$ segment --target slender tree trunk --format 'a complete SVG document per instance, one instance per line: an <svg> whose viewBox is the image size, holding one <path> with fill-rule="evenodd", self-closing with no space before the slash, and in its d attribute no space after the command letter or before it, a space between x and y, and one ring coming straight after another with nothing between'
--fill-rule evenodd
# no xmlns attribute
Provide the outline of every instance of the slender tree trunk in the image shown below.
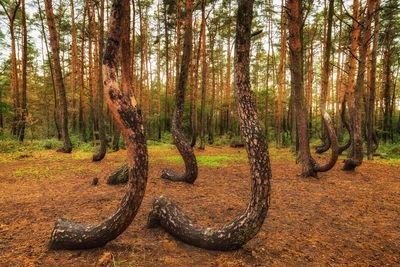
<svg viewBox="0 0 400 267"><path fill-rule="evenodd" d="M205 121L206 113L205 115L206 96L206 92L207 80L206 82L207 77L207 73L206 52L206 39L205 26L206 22L205 15L205 0L202 0L202 24L201 22L202 31L201 29L202 35L202 47L201 52L202 50L202 72L201 93L202 94L201 101L201 108L200 119L201 123L200 128L200 145L199 149L204 150L205 148Z"/></svg>
<svg viewBox="0 0 400 267"><path fill-rule="evenodd" d="M116 73L117 63L116 56L118 53L119 43L114 40L119 40L121 32L121 13L122 5L120 0L116 0L113 5L107 47L104 58L103 63L105 94L109 108L113 116L120 128L124 137L127 147L129 170L129 179L126 193L117 210L114 214L104 221L95 225L76 223L66 219L61 219L57 221L52 231L49 247L53 249L81 249L99 247L114 239L118 236L130 225L136 214L142 201L145 191L148 174L148 157L144 131L141 115L137 108L137 103L135 98L124 94L118 87L118 82Z"/></svg>
<svg viewBox="0 0 400 267"><path fill-rule="evenodd" d="M74 1L70 0L71 10L71 24L72 46L72 51L71 68L72 66L71 75L71 83L72 105L72 127L74 133L76 129L76 100L75 98L76 80L77 71L78 59L77 44L75 20L74 9Z"/></svg>
<svg viewBox="0 0 400 267"><path fill-rule="evenodd" d="M281 51L280 60L279 71L278 92L278 114L277 123L276 142L276 146L279 148L281 145L281 127L282 117L281 119L282 113L282 95L283 79L285 67L284 66L284 60L286 56L286 17L284 11L284 0L282 0L281 29Z"/></svg>
<svg viewBox="0 0 400 267"><path fill-rule="evenodd" d="M376 77L377 57L379 26L379 10L380 0L378 0L376 10L374 16L374 21L375 25L373 37L373 44L371 56L371 60L370 65L371 65L370 74L370 78L368 100L368 104L367 123L366 121L367 127L367 152L368 160L372 160L373 158L374 147L373 146L375 132L374 125L375 102L376 86Z"/></svg>
<svg viewBox="0 0 400 267"><path fill-rule="evenodd" d="M188 183L194 183L198 174L197 162L192 148L188 142L185 139L182 129L182 121L184 109L184 101L185 93L188 77L189 67L191 59L192 41L192 10L193 0L186 0L186 12L185 25L184 42L182 60L178 86L176 89L176 100L174 113L172 123L172 129L171 129L176 147L182 156L184 161L186 170L184 174L178 174L170 169L165 169L162 171L161 178L162 178L174 181L184 181Z"/></svg>
<svg viewBox="0 0 400 267"><path fill-rule="evenodd" d="M61 123L62 125L61 130L62 136L64 143L64 147L58 150L59 152L70 153L72 150L72 145L69 137L68 128L68 119L67 104L64 84L62 74L59 55L59 46L54 17L52 5L52 0L45 0L46 11L46 15L50 36L51 45L53 54L53 58L55 74L56 87L59 94L60 101L61 107Z"/></svg>
<svg viewBox="0 0 400 267"><path fill-rule="evenodd" d="M27 39L28 35L27 34L26 17L25 4L25 0L22 0L22 13L21 17L22 25L22 38L23 42L22 47L22 71L21 104L20 121L18 137L21 142L24 140L25 135L26 117L28 112L27 109L27 52L28 46Z"/></svg>
<svg viewBox="0 0 400 267"><path fill-rule="evenodd" d="M37 2L39 9L39 14L41 21L41 25L42 35L44 39L46 49L48 65L49 65L52 84L53 93L54 97L54 102L53 117L56 128L58 141L59 140L61 140L61 132L59 119L58 112L59 106L57 96L57 89L55 84L55 80L53 66L48 46L47 39L44 26L44 20L42 16L42 12L39 0L37 0Z"/></svg>
<svg viewBox="0 0 400 267"><path fill-rule="evenodd" d="M213 119L215 104L216 84L216 74L214 56L214 51L215 37L217 33L217 28L214 33L210 33L210 38L209 36L210 44L210 59L211 63L212 81L212 89L211 104L210 113L208 117L208 142L210 145L214 143L214 136L213 123ZM215 22L216 24L215 14L214 17L213 22Z"/></svg>
<svg viewBox="0 0 400 267"><path fill-rule="evenodd" d="M83 15L82 25L81 40L81 56L79 68L80 68L79 75L80 98L79 101L80 104L79 109L79 126L82 136L84 142L88 141L87 140L86 133L86 110L85 106L84 87L84 80L85 46L85 30L86 20L85 22L88 5L88 1L86 1L85 4Z"/></svg>
<svg viewBox="0 0 400 267"><path fill-rule="evenodd" d="M196 143L197 139L198 130L197 123L198 119L197 118L197 107L198 87L198 76L200 61L200 57L202 49L202 41L203 29L202 26L199 34L199 38L196 56L196 62L194 68L194 82L193 103L192 118L191 116L192 122L192 134L191 147L194 147Z"/></svg>
<svg viewBox="0 0 400 267"><path fill-rule="evenodd" d="M232 129L231 128L231 76L231 37L231 0L228 0L228 26L227 53L227 63L226 84L226 98L228 107L227 112L227 129L229 133Z"/></svg>
<svg viewBox="0 0 400 267"><path fill-rule="evenodd" d="M98 161L102 160L105 156L107 148L107 142L105 130L105 125L103 109L104 98L103 75L103 71L102 66L103 65L99 64L98 73L98 102L97 109L99 129L100 145L100 151L93 155L93 161ZM101 0L100 5L100 13L98 17L99 19L99 35L98 39L99 47L99 54L98 56L99 60L103 60L104 38L104 0ZM129 13L128 14L124 14L121 16L130 18ZM129 10L129 1L123 1L127 3ZM131 59L127 56L128 61ZM128 47L129 45L129 38L128 40ZM129 18L128 20L128 26L129 24ZM130 76L130 73L126 76ZM124 24L123 28L126 26Z"/></svg>
<svg viewBox="0 0 400 267"><path fill-rule="evenodd" d="M158 139L161 140L161 112L161 39L161 32L159 3L157 3L157 33L158 37L157 46L157 80L158 100L158 117L157 121L158 127Z"/></svg>
<svg viewBox="0 0 400 267"><path fill-rule="evenodd" d="M170 129L169 118L168 120L169 112L169 103L168 99L169 87L169 36L168 31L167 10L167 5L165 0L164 9L164 15L165 45L165 56L166 64L165 62L166 74L166 79L165 100L164 120L164 124L165 130Z"/></svg>
<svg viewBox="0 0 400 267"><path fill-rule="evenodd" d="M232 250L240 248L255 236L260 229L267 214L269 203L271 170L267 146L258 119L254 103L254 96L251 90L249 64L250 60L249 56L253 0L239 0L235 45L235 95L241 128L241 133L246 145L249 159L252 181L251 199L244 213L223 226L214 228L199 226L191 220L173 203L165 197L159 197L154 200L152 210L149 215L148 224L151 228L159 224L173 235L187 243L207 249L222 250Z"/></svg>
<svg viewBox="0 0 400 267"><path fill-rule="evenodd" d="M14 116L13 120L12 129L12 134L16 137L18 133L19 113L19 105L20 107L19 98L19 86L18 79L17 60L15 43L14 24L17 12L21 1L19 0L13 8L9 0L9 11L1 1L0 3L3 9L9 20L10 37L11 45L11 87L14 94L13 105Z"/></svg>

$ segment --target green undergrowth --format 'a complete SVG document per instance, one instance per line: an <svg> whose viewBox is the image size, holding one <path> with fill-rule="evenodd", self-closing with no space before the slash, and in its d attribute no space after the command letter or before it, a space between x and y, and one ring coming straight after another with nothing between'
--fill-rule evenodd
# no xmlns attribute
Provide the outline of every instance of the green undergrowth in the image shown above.
<svg viewBox="0 0 400 267"><path fill-rule="evenodd" d="M225 167L232 163L239 162L246 162L247 160L247 156L245 155L227 154L223 155L203 156L197 156L196 158L198 166L220 167ZM161 160L163 160L174 163L179 164L184 164L183 160L181 156L170 156L168 157L162 157Z"/></svg>

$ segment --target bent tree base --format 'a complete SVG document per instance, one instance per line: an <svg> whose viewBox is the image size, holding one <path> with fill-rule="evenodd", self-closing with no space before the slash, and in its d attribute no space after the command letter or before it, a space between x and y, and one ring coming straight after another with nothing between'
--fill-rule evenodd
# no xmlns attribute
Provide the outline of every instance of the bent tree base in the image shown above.
<svg viewBox="0 0 400 267"><path fill-rule="evenodd" d="M261 228L268 211L270 196L270 185L271 171L267 146L258 118L255 106L254 96L250 84L249 58L251 31L251 25L254 0L241 0L238 5L235 47L235 96L240 125L240 130L248 156L252 180L251 199L244 213L222 227L212 228L197 225L176 206L173 202L162 196L155 199L148 220L149 227L161 226L168 232L179 239L192 245L207 249L220 250L232 250L240 248L255 236Z"/></svg>
<svg viewBox="0 0 400 267"><path fill-rule="evenodd" d="M128 162L126 160L121 166L109 175L107 182L107 184L114 185L118 184L125 183L127 182L129 178L129 174L128 170L129 170Z"/></svg>
<svg viewBox="0 0 400 267"><path fill-rule="evenodd" d="M196 158L193 149L185 139L182 129L182 121L184 109L184 103L185 91L187 83L191 56L192 40L192 0L186 0L186 11L185 26L184 43L181 68L176 90L176 105L173 116L172 125L172 129L171 129L175 145L176 146L184 161L185 165L185 174L179 174L170 169L165 169L162 171L161 178L173 181L182 181L193 184L197 178L198 174L198 170Z"/></svg>
<svg viewBox="0 0 400 267"><path fill-rule="evenodd" d="M148 174L148 156L143 124L141 116L136 107L136 100L125 95L119 89L118 81L116 73L117 67L117 56L119 45L120 34L122 7L121 3L125 0L115 0L112 8L109 35L105 55L103 59L104 82L105 94L110 111L113 117L121 130L127 148L129 172L129 177L127 190L116 212L103 222L94 225L78 223L65 219L60 219L56 222L51 234L49 246L52 249L81 249L99 247L114 239L122 233L130 224L134 218L141 204L145 191Z"/></svg>

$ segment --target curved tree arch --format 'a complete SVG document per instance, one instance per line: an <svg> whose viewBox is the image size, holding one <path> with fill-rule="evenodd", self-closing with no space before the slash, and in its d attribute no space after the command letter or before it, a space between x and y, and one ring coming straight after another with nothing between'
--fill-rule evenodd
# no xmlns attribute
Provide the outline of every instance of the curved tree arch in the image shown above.
<svg viewBox="0 0 400 267"><path fill-rule="evenodd" d="M117 57L121 28L122 6L122 2L127 0L116 0L112 6L109 34L107 45L103 61L105 96L112 115L121 130L127 149L129 169L129 179L126 193L119 206L116 212L103 222L94 225L78 223L65 219L60 219L56 222L51 234L49 247L52 249L81 249L97 247L101 246L114 239L124 231L130 224L134 218L142 201L145 191L148 174L148 157L142 118L137 108L135 97L130 98L119 90L118 82L116 73L117 65Z"/></svg>
<svg viewBox="0 0 400 267"><path fill-rule="evenodd" d="M249 66L249 56L253 7L254 0L241 0L238 5L235 47L235 96L240 125L240 131L243 138L248 156L252 180L251 199L244 213L222 227L214 228L205 227L197 225L184 214L173 202L162 196L155 199L148 221L150 227L160 225L173 235L183 241L193 245L208 249L221 250L231 250L240 248L258 233L263 223L268 211L270 196L270 186L271 170L267 145L258 118L255 106L253 91L251 91Z"/></svg>
<svg viewBox="0 0 400 267"><path fill-rule="evenodd" d="M192 10L193 0L186 0L186 11L185 26L184 43L181 68L179 75L178 74L179 79L176 90L176 98L175 109L173 115L172 126L171 130L175 144L183 159L185 164L185 174L179 174L171 169L165 169L162 171L161 178L162 178L174 181L184 181L192 184L197 179L198 173L197 163L192 146L186 141L182 129L182 121L184 109L184 102L185 90L187 85L188 75L191 57L192 43Z"/></svg>
<svg viewBox="0 0 400 267"><path fill-rule="evenodd" d="M306 109L304 107L304 92L302 75L302 53L301 30L302 24L301 1L297 0L288 0L289 34L289 44L291 64L291 86L294 87L297 118L296 122L297 124L299 143L299 160L302 165L302 176L307 177L317 177L317 172L324 172L330 170L335 164L338 158L338 143L332 120L326 110L326 103L330 54L332 22L334 4L333 0L330 0L328 19L327 46L324 61L324 66L322 72L321 102L320 107L323 121L328 134L329 141L331 145L331 156L327 163L323 165L318 164L311 155L308 137Z"/></svg>

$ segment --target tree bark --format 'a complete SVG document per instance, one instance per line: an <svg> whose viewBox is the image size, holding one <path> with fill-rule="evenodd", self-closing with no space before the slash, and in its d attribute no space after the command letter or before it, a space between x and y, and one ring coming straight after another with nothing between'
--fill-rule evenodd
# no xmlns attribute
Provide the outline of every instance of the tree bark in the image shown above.
<svg viewBox="0 0 400 267"><path fill-rule="evenodd" d="M100 145L100 149L98 153L93 154L93 161L98 161L102 160L105 156L107 148L107 142L105 130L105 126L103 108L104 98L103 75L102 65L99 63L98 74L98 102L97 109L99 129ZM99 35L98 39L99 47L99 54L98 56L99 60L103 60L104 38L104 0L101 0L100 5L100 13L98 17L99 19ZM123 14L123 16L129 18L129 14L127 15ZM128 4L128 10L129 8L129 3L127 0ZM130 74L126 76L130 76ZM129 26L129 19L128 24ZM129 44L129 38L128 41Z"/></svg>
<svg viewBox="0 0 400 267"><path fill-rule="evenodd" d="M200 129L200 145L199 149L204 150L205 148L205 121L206 113L205 115L206 95L207 72L206 53L206 38L205 27L206 23L205 12L205 0L202 0L201 4L202 8L202 21L201 26L202 28L201 33L202 31L202 36L201 40L202 44L201 54L202 58L202 72L201 93L201 103L200 122L201 120Z"/></svg>
<svg viewBox="0 0 400 267"><path fill-rule="evenodd" d="M75 23L74 6L74 1L70 0L71 20L71 35L72 39L71 68L71 83L72 105L72 128L74 133L76 129L76 101L75 97L76 81L77 72L78 58L77 46L76 29Z"/></svg>
<svg viewBox="0 0 400 267"><path fill-rule="evenodd" d="M260 229L267 214L270 201L270 185L271 171L267 146L257 115L254 100L254 96L251 90L249 65L250 57L249 57L253 0L239 0L235 45L235 96L239 117L241 133L246 145L252 179L252 188L251 199L244 213L222 227L215 228L205 227L197 225L182 212L173 202L162 196L155 199L148 220L148 225L152 227L160 225L173 235L187 243L207 249L220 250L232 250L240 248L255 236Z"/></svg>
<svg viewBox="0 0 400 267"><path fill-rule="evenodd" d="M368 160L372 160L374 151L374 136L376 136L374 125L375 102L376 86L376 77L377 57L379 26L379 10L380 0L378 0L376 10L374 16L374 21L375 25L373 37L373 44L371 56L371 60L370 65L371 65L370 74L370 78L368 100L368 110L366 123L367 125L367 137L366 135L367 143L367 154Z"/></svg>
<svg viewBox="0 0 400 267"><path fill-rule="evenodd" d="M8 12L7 9L1 1L0 3L3 9L9 20L10 37L11 45L11 87L13 91L14 95L13 106L14 115L12 127L12 134L17 137L17 133L19 121L19 105L20 107L19 98L19 89L18 76L17 63L16 52L15 41L14 24L16 17L17 12L19 8L21 1L19 0L13 9L11 5L11 1L9 1L9 8Z"/></svg>
<svg viewBox="0 0 400 267"><path fill-rule="evenodd" d="M127 146L129 173L128 187L125 196L122 200L120 205L115 213L104 221L98 224L92 225L77 223L65 219L61 219L57 221L52 231L49 245L51 249L81 249L92 248L101 246L114 239L124 231L130 224L134 218L142 201L145 191L148 174L148 157L144 131L140 112L138 112L136 99L125 94L119 89L116 72L117 64L117 59L121 29L122 2L127 0L116 0L113 4L108 38L103 63L105 95L109 108L121 131Z"/></svg>
<svg viewBox="0 0 400 267"><path fill-rule="evenodd" d="M347 130L349 134L349 138L346 144L342 146L339 147L339 155L340 155L351 146L350 126L349 125L346 119L345 113L346 107L346 95L343 99L342 103L341 112L341 119L342 123L345 127Z"/></svg>
<svg viewBox="0 0 400 267"><path fill-rule="evenodd" d="M67 103L65 90L60 62L59 51L59 41L55 25L55 21L54 17L52 4L52 0L45 0L46 14L47 22L49 30L50 36L50 43L52 48L54 68L55 74L55 86L59 94L60 103L61 107L61 131L64 144L64 147L57 150L58 152L69 153L72 151L72 145L69 137L68 128L68 120Z"/></svg>
<svg viewBox="0 0 400 267"><path fill-rule="evenodd" d="M83 13L82 27L81 36L81 53L79 77L80 96L79 103L80 101L79 112L79 126L82 136L84 142L88 141L87 140L86 133L86 110L85 106L84 87L84 75L85 47L85 28L86 22L85 22L88 5L88 1L86 1Z"/></svg>
<svg viewBox="0 0 400 267"><path fill-rule="evenodd" d="M172 129L171 129L175 145L182 156L185 163L185 168L186 170L184 174L178 174L170 169L165 169L162 171L161 178L176 181L184 181L188 183L194 183L198 174L197 162L192 148L188 142L185 139L182 129L182 120L184 109L184 103L185 91L187 84L190 60L191 60L192 36L192 7L193 3L192 0L186 0L186 12L185 25L184 42L182 60L178 86L176 89L176 100L172 123Z"/></svg>
<svg viewBox="0 0 400 267"><path fill-rule="evenodd" d="M348 102L349 108L351 136L352 142L351 147L344 165L342 169L345 170L354 170L356 167L361 165L363 160L363 144L361 130L361 110L362 94L364 83L366 61L368 45L371 38L371 24L377 1L378 0L368 0L367 4L368 4L367 16L362 22L360 30L356 21L353 22L353 28L355 31L352 42L352 54L356 56L355 49L357 44L359 32L362 32L360 41L359 60L356 84L353 90L348 91L354 97L350 97ZM354 0L354 6L358 6L358 0ZM354 7L354 17L357 18L357 12Z"/></svg>
<svg viewBox="0 0 400 267"><path fill-rule="evenodd" d="M22 22L22 38L23 42L22 47L22 77L21 98L21 102L20 121L18 129L18 136L21 143L24 139L25 135L26 117L28 112L27 109L27 56L28 44L27 40L28 34L27 35L26 17L25 4L25 0L22 0L21 4L22 12L21 18Z"/></svg>
<svg viewBox="0 0 400 267"><path fill-rule="evenodd" d="M215 37L217 33L217 27L214 33L210 33L210 38L209 36L210 44L210 57L212 72L212 89L211 104L210 113L208 117L208 142L210 145L214 143L213 117L215 104L216 84L216 76L215 72L216 72L215 68L214 51ZM214 16L213 21L216 24L215 14Z"/></svg>
<svg viewBox="0 0 400 267"><path fill-rule="evenodd" d="M302 44L300 36L301 36L302 26L301 0L288 0L289 32L289 45L290 51L291 73L292 76L291 83L295 91L295 95L297 126L297 130L299 142L299 160L302 165L302 176L306 177L310 176L317 177L317 172L324 172L330 170L336 162L338 157L338 147L334 127L329 115L326 111L326 96L327 92L322 92L321 103L321 113L330 139L332 143L332 153L330 159L326 164L322 165L317 164L311 155L309 145L307 125L307 120L304 95L302 67ZM327 50L325 60L325 64L328 68L329 60L329 54ZM333 15L333 10L331 9L332 14L327 16ZM333 8L333 3L331 3L331 7Z"/></svg>
<svg viewBox="0 0 400 267"><path fill-rule="evenodd" d="M122 166L110 174L107 180L107 184L114 185L128 182L129 176L129 169L128 162L126 161L121 165Z"/></svg>

